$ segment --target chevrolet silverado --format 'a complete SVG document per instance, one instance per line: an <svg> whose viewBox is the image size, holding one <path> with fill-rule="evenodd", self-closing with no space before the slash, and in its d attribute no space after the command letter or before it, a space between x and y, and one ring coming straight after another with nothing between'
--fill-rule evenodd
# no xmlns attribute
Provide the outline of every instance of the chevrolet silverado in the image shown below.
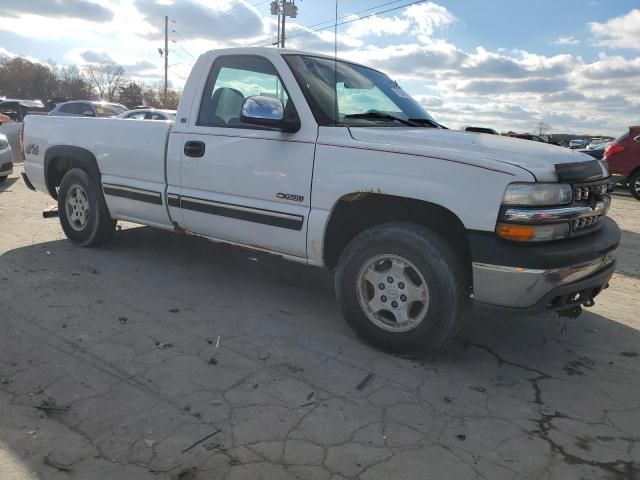
<svg viewBox="0 0 640 480"><path fill-rule="evenodd" d="M331 57L283 49L244 48L212 51L199 57L184 87L175 122L114 119L28 116L24 121L25 183L57 199L60 222L67 238L82 246L100 245L112 238L118 219L257 249L314 266L335 269L335 291L345 319L365 341L390 352L417 353L438 347L454 336L474 307L523 315L551 311L575 315L607 286L615 267L615 253L621 233L608 216L610 180L606 164L585 155L552 145L510 138L449 130L438 123L392 79L375 69Z"/></svg>

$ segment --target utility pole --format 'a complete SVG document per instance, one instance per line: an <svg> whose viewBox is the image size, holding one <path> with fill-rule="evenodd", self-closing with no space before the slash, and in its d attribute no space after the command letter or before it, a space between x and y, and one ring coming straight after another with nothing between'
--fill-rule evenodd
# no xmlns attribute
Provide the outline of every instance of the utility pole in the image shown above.
<svg viewBox="0 0 640 480"><path fill-rule="evenodd" d="M275 0L271 2L271 15L278 15L278 40L276 43L280 48L284 48L286 35L285 30L286 17L297 18L298 8L295 4L295 0Z"/></svg>
<svg viewBox="0 0 640 480"><path fill-rule="evenodd" d="M168 20L169 16L165 16L165 33L164 56L164 97L164 101L163 103L165 108L167 108L167 98L168 76Z"/></svg>

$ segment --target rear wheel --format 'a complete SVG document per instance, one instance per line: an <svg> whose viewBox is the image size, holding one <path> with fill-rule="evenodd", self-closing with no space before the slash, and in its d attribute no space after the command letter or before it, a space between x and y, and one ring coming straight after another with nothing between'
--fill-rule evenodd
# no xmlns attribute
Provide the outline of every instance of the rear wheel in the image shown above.
<svg viewBox="0 0 640 480"><path fill-rule="evenodd" d="M639 200L640 200L640 170L637 170L629 177L628 182L629 190L632 196Z"/></svg>
<svg viewBox="0 0 640 480"><path fill-rule="evenodd" d="M105 201L97 183L91 179L87 172L81 169L75 168L68 171L62 179L58 193L58 209L60 221L63 229L68 238L81 246L96 246L107 242L114 234L116 222L110 216Z"/></svg>
<svg viewBox="0 0 640 480"><path fill-rule="evenodd" d="M4 182L8 177L9 176L0 176L0 183Z"/></svg>
<svg viewBox="0 0 640 480"><path fill-rule="evenodd" d="M425 353L444 344L458 332L468 312L470 304L468 276L461 260L440 235L420 225L397 223L377 226L363 232L351 242L341 257L336 273L336 292L339 304L348 323L366 341L385 351L413 355Z"/></svg>

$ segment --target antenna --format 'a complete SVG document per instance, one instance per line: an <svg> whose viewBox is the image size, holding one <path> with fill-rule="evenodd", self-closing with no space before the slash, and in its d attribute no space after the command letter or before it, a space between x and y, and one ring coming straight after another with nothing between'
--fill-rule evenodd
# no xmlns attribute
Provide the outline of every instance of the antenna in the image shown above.
<svg viewBox="0 0 640 480"><path fill-rule="evenodd" d="M334 123L337 128L338 121L338 108L337 75L337 40L338 18L338 6L339 0L335 0L335 10L334 33Z"/></svg>

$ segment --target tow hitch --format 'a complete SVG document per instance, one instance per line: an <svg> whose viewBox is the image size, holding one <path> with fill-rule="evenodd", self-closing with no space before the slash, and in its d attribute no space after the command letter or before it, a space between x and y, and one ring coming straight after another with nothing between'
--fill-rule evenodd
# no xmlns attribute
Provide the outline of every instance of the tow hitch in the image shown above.
<svg viewBox="0 0 640 480"><path fill-rule="evenodd" d="M574 306L566 309L557 311L559 317L564 318L570 318L574 319L579 317L582 313L583 310L581 306L577 305L579 306Z"/></svg>
<svg viewBox="0 0 640 480"><path fill-rule="evenodd" d="M52 218L57 217L59 216L58 207L56 206L51 206L44 210L43 210L42 214L43 218Z"/></svg>

